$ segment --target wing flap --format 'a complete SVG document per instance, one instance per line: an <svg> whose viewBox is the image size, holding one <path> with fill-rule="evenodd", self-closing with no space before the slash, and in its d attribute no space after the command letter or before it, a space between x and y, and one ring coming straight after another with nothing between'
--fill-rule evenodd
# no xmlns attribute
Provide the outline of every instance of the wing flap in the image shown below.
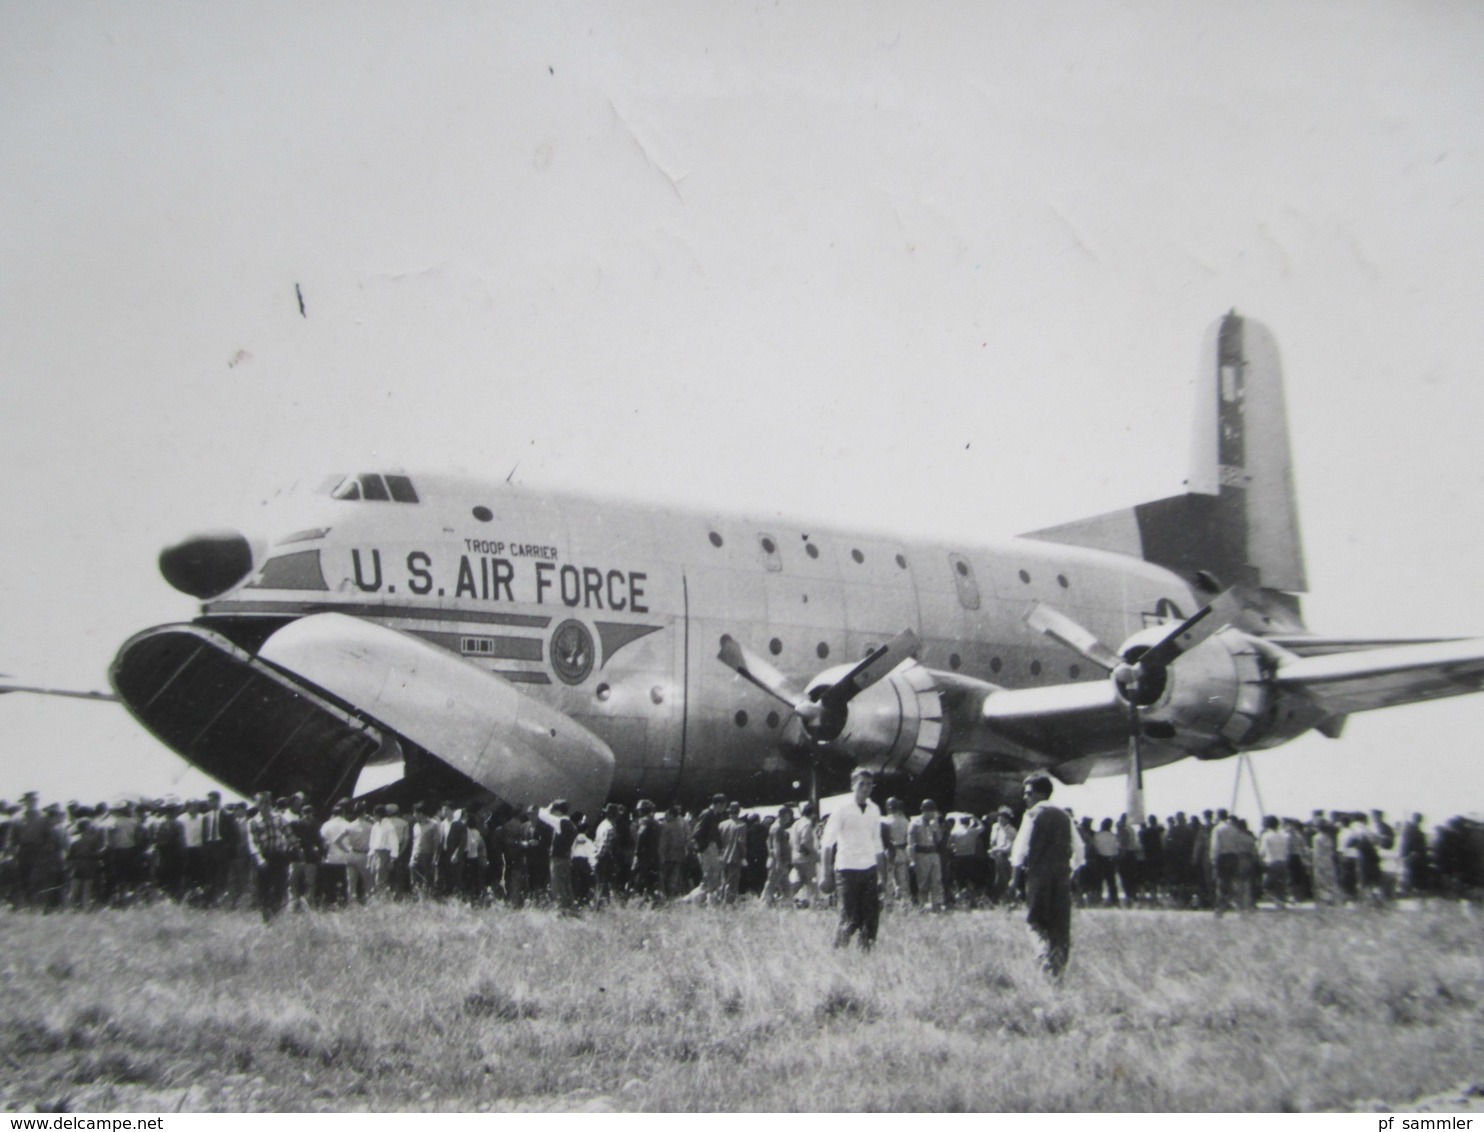
<svg viewBox="0 0 1484 1132"><path fill-rule="evenodd" d="M1299 691L1333 715L1339 715L1484 691L1484 638L1398 645L1297 657L1280 664L1275 681L1281 689Z"/></svg>

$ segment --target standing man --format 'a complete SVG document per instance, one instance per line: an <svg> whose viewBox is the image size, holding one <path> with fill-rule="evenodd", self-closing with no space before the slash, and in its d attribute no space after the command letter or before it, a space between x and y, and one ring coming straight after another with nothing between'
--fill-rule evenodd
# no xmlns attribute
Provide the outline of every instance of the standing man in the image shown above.
<svg viewBox="0 0 1484 1132"><path fill-rule="evenodd" d="M722 873L721 900L726 905L733 904L740 893L742 873L747 859L748 826L742 818L740 803L732 800L727 807L727 818L718 827Z"/></svg>
<svg viewBox="0 0 1484 1132"><path fill-rule="evenodd" d="M995 822L990 831L989 844L989 855L993 870L991 896L992 903L1008 902L1012 897L1011 884L1012 870L1010 858L1017 829L1013 821L1014 815L1008 806L1001 806L996 813Z"/></svg>
<svg viewBox="0 0 1484 1132"><path fill-rule="evenodd" d="M722 884L721 850L719 828L727 815L727 798L723 793L712 796L710 807L701 813L692 827L692 841L702 869L702 891L706 900L713 901L718 899Z"/></svg>
<svg viewBox="0 0 1484 1132"><path fill-rule="evenodd" d="M1398 844L1399 882L1399 894L1407 897L1428 890L1429 880L1427 873L1427 837L1424 831L1422 814L1413 812L1402 827Z"/></svg>
<svg viewBox="0 0 1484 1132"><path fill-rule="evenodd" d="M372 890L369 857L373 825L363 802L354 802L350 811L350 821L338 840L346 861L347 901L353 897L363 905Z"/></svg>
<svg viewBox="0 0 1484 1132"><path fill-rule="evenodd" d="M426 803L418 802L412 806L411 832L410 876L413 894L420 899L428 899L434 895L434 889L439 836L438 824L428 815Z"/></svg>
<svg viewBox="0 0 1484 1132"><path fill-rule="evenodd" d="M256 814L248 824L248 844L255 871L257 901L264 923L269 922L281 909L287 897L289 868L294 849L291 831L275 811L271 794L262 791L256 798Z"/></svg>
<svg viewBox="0 0 1484 1132"><path fill-rule="evenodd" d="M550 884L552 897L559 911L565 914L574 911L576 903L572 877L572 850L579 832L569 816L569 804L566 799L556 799L546 811L538 811L539 817L552 827L553 833L549 853Z"/></svg>
<svg viewBox="0 0 1484 1132"><path fill-rule="evenodd" d="M339 799L332 804L330 817L319 827L319 838L324 848L324 856L320 871L320 890L326 900L332 904L349 901L348 853L341 840L349 827L349 802L345 799Z"/></svg>
<svg viewBox="0 0 1484 1132"><path fill-rule="evenodd" d="M206 797L205 806L202 811L203 891L208 905L213 905L220 900L226 889L231 850L223 829L223 815L220 791L210 791Z"/></svg>
<svg viewBox="0 0 1484 1132"><path fill-rule="evenodd" d="M501 827L501 843L504 860L505 893L507 901L512 908L524 907L529 882L528 853L535 844L534 826L527 822L525 809L515 808Z"/></svg>
<svg viewBox="0 0 1484 1132"><path fill-rule="evenodd" d="M1263 832L1258 839L1258 851L1262 866L1264 891L1280 908L1289 902L1289 874L1290 840L1288 831L1281 827L1277 815L1267 815L1263 820Z"/></svg>
<svg viewBox="0 0 1484 1132"><path fill-rule="evenodd" d="M661 852L663 829L656 817L656 805L648 799L641 799L636 807L636 821L633 832L634 856L630 882L632 891L652 904L658 904L664 899Z"/></svg>
<svg viewBox="0 0 1484 1132"><path fill-rule="evenodd" d="M851 776L852 800L844 803L832 814L826 825L823 841L825 873L824 882L839 889L840 918L834 940L835 948L846 946L853 934L858 934L859 947L867 950L875 943L880 917L879 874L885 870L886 854L881 811L869 798L874 785L874 773L865 767L856 767Z"/></svg>
<svg viewBox="0 0 1484 1132"><path fill-rule="evenodd" d="M1048 804L1053 790L1051 779L1046 774L1033 774L1024 781L1023 795L1027 808L1012 847L1011 864L1023 876L1027 908L1027 922L1042 942L1042 966L1052 980L1060 979L1068 960L1071 941L1071 904L1070 870L1073 832L1071 820L1067 812Z"/></svg>
<svg viewBox="0 0 1484 1132"><path fill-rule="evenodd" d="M1242 907L1238 891L1239 878L1238 874L1239 860L1243 847L1243 838L1235 817L1222 810L1218 812L1219 821L1210 834L1210 853L1215 879L1215 909L1218 917L1229 907Z"/></svg>
<svg viewBox="0 0 1484 1132"><path fill-rule="evenodd" d="M791 855L793 863L793 871L798 879L793 888L793 896L796 907L803 899L811 909L819 905L818 867L819 863L817 828L815 810L812 802L804 801L800 810L801 817L789 830Z"/></svg>
<svg viewBox="0 0 1484 1132"><path fill-rule="evenodd" d="M943 847L945 836L935 801L928 798L922 802L919 815L909 823L908 840L912 853L913 872L915 876L918 908L926 904L935 913L942 910L944 903L941 851Z"/></svg>
<svg viewBox="0 0 1484 1132"><path fill-rule="evenodd" d="M768 851L767 868L767 877L759 902L770 905L780 900L789 901L789 874L792 868L791 840L789 831L793 823L793 812L791 806L785 805L780 808L777 818L769 828L767 834Z"/></svg>
<svg viewBox="0 0 1484 1132"><path fill-rule="evenodd" d="M690 826L679 803L674 803L669 807L662 825L660 852L665 896L671 898L685 895L685 868L690 849Z"/></svg>
<svg viewBox="0 0 1484 1132"><path fill-rule="evenodd" d="M888 856L888 878L885 895L888 904L899 904L905 909L911 902L911 865L908 839L909 825L903 802L898 798L892 797L887 800L884 827Z"/></svg>
<svg viewBox="0 0 1484 1132"><path fill-rule="evenodd" d="M437 879L437 886L440 896L462 897L464 888L464 871L467 854L468 826L464 819L463 811L449 801L444 801L438 825L440 834Z"/></svg>

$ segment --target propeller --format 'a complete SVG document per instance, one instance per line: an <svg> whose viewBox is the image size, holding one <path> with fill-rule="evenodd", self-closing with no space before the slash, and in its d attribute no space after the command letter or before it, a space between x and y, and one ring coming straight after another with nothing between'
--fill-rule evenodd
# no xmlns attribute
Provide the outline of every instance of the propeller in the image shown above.
<svg viewBox="0 0 1484 1132"><path fill-rule="evenodd" d="M1243 609L1235 590L1229 589L1180 623L1151 646L1131 646L1121 655L1108 648L1089 630L1055 608L1037 602L1024 617L1030 627L1065 644L1110 674L1127 706L1129 735L1126 810L1131 821L1144 821L1141 740L1143 730L1141 709L1155 702L1164 691L1167 669L1181 656L1230 624Z"/></svg>
<svg viewBox="0 0 1484 1132"><path fill-rule="evenodd" d="M915 654L919 646L917 635L910 628L873 650L833 683L817 685L805 691L769 662L728 634L721 636L718 658L740 676L789 707L810 742L811 796L818 813L818 765L821 749L840 735L847 723L849 702Z"/></svg>

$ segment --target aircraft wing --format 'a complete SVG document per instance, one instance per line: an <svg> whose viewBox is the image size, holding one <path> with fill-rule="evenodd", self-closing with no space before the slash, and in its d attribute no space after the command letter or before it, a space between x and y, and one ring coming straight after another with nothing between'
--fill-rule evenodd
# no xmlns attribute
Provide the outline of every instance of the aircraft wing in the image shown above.
<svg viewBox="0 0 1484 1132"><path fill-rule="evenodd" d="M1458 695L1484 690L1484 638L1364 647L1356 651L1329 651L1280 661L1275 680L1280 688L1300 692L1333 716Z"/></svg>
<svg viewBox="0 0 1484 1132"><path fill-rule="evenodd" d="M1359 652L1374 649L1387 649L1410 645L1454 643L1464 638L1352 638L1328 637L1310 634L1264 634L1261 639L1265 643L1275 645L1287 652L1303 657Z"/></svg>
<svg viewBox="0 0 1484 1132"><path fill-rule="evenodd" d="M992 734L1010 740L1022 748L1044 755L1047 766L1098 751L1121 750L1126 746L1129 726L1126 705L1109 680L1018 689L998 689L986 697L979 712L984 727Z"/></svg>
<svg viewBox="0 0 1484 1132"><path fill-rule="evenodd" d="M9 677L0 676L0 694L15 692L95 700L111 702L117 702L118 697L109 692L85 690L59 689L22 684Z"/></svg>

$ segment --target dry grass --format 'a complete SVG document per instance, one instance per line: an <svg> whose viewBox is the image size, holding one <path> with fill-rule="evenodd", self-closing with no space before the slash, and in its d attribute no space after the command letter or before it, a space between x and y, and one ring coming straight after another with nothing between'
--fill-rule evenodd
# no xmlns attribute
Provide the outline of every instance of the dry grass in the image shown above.
<svg viewBox="0 0 1484 1132"><path fill-rule="evenodd" d="M1398 1103L1457 1084L1484 1065L1484 957L1479 920L1468 906L1442 905L1404 911L1265 914L1219 921L1201 914L1098 911L1077 914L1071 970L1060 988L1045 984L1018 915L888 916L875 953L831 950L832 916L764 909L626 908L569 920L544 912L401 905L286 917L266 928L254 916L163 908L66 916L0 915L0 1108L297 1110L482 1108L1056 1110L1273 1110L1342 1107L1373 1096Z"/></svg>

